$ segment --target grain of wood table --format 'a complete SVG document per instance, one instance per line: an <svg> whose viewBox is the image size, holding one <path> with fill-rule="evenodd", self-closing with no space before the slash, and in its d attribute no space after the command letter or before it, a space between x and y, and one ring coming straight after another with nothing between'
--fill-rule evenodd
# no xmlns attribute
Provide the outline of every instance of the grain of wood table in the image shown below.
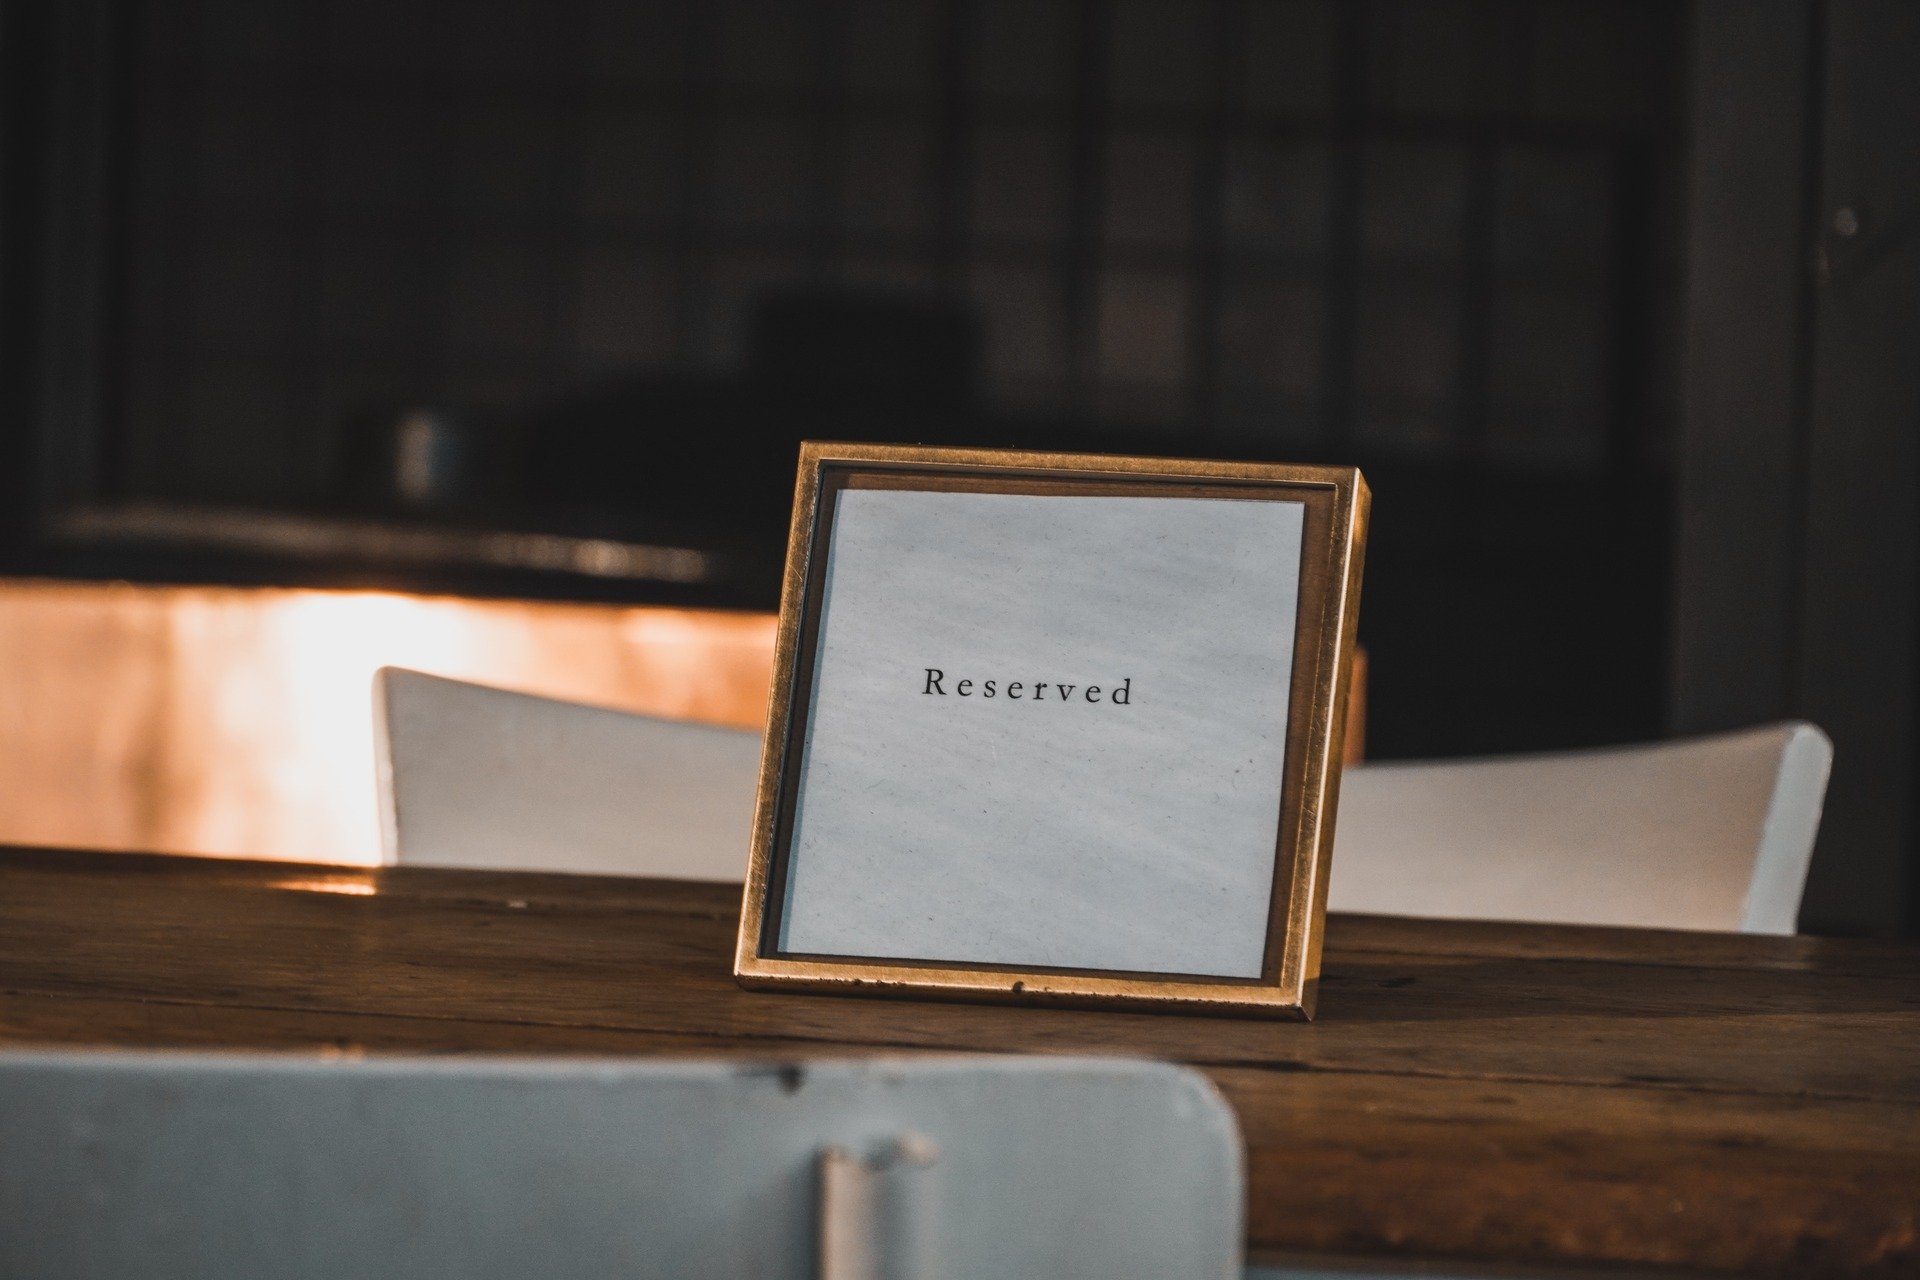
<svg viewBox="0 0 1920 1280"><path fill-rule="evenodd" d="M1339 917L1329 922L1320 1018L1314 1024L749 993L729 977L738 901L731 887L660 881L415 869L367 871L277 863L21 850L0 852L0 1039L13 1044L233 1047L339 1051L791 1055L960 1050L1152 1055L1193 1064L1212 1078L1237 1110L1248 1147L1250 1256L1316 1255L1570 1266L1622 1264L1740 1274L1920 1275L1920 949L1899 944Z"/></svg>

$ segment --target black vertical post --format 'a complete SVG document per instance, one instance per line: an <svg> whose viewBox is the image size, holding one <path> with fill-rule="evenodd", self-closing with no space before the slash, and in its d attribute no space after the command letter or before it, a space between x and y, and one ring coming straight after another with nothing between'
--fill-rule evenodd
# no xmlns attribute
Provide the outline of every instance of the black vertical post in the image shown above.
<svg viewBox="0 0 1920 1280"><path fill-rule="evenodd" d="M1209 13L1208 84L1210 93L1195 143L1191 261L1194 290L1193 316L1190 325L1190 436L1213 437L1221 414L1220 353L1223 331L1224 222L1227 148L1243 123L1242 90L1246 77L1247 0L1217 0Z"/></svg>
<svg viewBox="0 0 1920 1280"><path fill-rule="evenodd" d="M1358 291L1360 277L1359 230L1363 193L1365 121L1369 110L1369 5L1356 3L1339 6L1335 42L1334 111L1330 157L1332 167L1327 259L1323 285L1325 320L1319 379L1323 450L1332 455L1349 454L1352 439L1355 392L1354 384Z"/></svg>
<svg viewBox="0 0 1920 1280"><path fill-rule="evenodd" d="M962 295L968 290L970 267L973 103L968 74L976 28L974 0L948 0L937 52L938 99L932 171L937 188L932 194L935 221L933 250L936 276L943 290Z"/></svg>
<svg viewBox="0 0 1920 1280"><path fill-rule="evenodd" d="M1107 135L1108 92L1107 71L1112 15L1107 6L1095 0L1080 0L1075 9L1076 53L1074 62L1067 233L1063 296L1067 342L1067 395L1071 412L1084 419L1094 418L1093 392L1098 383L1098 322L1099 290L1102 279L1102 234L1105 206L1104 151Z"/></svg>
<svg viewBox="0 0 1920 1280"><path fill-rule="evenodd" d="M683 147L673 240L675 264L673 323L677 361L683 367L698 366L704 354L701 338L713 251L709 229L713 223L713 153L717 138L715 96L720 60L718 7L699 0L679 0L675 5L680 43L680 76L677 91Z"/></svg>

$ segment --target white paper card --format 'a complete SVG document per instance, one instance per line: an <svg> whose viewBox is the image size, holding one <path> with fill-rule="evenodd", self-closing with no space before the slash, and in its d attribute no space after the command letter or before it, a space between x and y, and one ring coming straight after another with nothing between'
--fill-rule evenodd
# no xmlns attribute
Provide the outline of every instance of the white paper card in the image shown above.
<svg viewBox="0 0 1920 1280"><path fill-rule="evenodd" d="M779 943L785 953L1252 978L1261 976L1274 872L1305 513L1301 503L1215 498L1020 495L848 488L838 495Z"/></svg>

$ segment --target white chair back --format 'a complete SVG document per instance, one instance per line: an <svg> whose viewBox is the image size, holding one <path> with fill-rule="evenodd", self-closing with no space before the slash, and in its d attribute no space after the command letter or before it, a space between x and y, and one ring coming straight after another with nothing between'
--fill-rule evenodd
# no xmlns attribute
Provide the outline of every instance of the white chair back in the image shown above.
<svg viewBox="0 0 1920 1280"><path fill-rule="evenodd" d="M1463 918L1793 934L1833 753L1827 736L1809 723L1786 723L1707 737L1625 748L1492 759L1354 766L1343 774L1329 901L1334 910L1454 919Z"/></svg>
<svg viewBox="0 0 1920 1280"><path fill-rule="evenodd" d="M679 722L518 693L387 667L376 674L376 735L383 842L388 860L399 864L555 871L740 882L744 880L760 754L760 733Z"/></svg>
<svg viewBox="0 0 1920 1280"><path fill-rule="evenodd" d="M1654 745L1504 758L1353 766L1343 776L1330 895L1333 910L1394 915L1792 933L1821 811L1833 748L1824 733L1808 723L1789 723ZM759 735L597 709L391 669L382 672L382 801L389 850L400 862L677 877L732 882L743 880L759 763Z"/></svg>
<svg viewBox="0 0 1920 1280"><path fill-rule="evenodd" d="M1061 1057L778 1062L545 1059L342 1060L162 1054L0 1053L0 1277L43 1280L241 1276L270 1280L387 1276L429 1280L581 1280L623 1277L859 1280L1228 1277L1239 1273L1244 1191L1239 1132L1231 1111L1203 1076L1168 1063Z"/></svg>

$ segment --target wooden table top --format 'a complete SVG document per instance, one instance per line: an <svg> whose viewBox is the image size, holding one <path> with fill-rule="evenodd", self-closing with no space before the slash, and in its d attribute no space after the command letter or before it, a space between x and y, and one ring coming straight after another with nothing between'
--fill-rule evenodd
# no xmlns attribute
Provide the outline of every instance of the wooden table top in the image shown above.
<svg viewBox="0 0 1920 1280"><path fill-rule="evenodd" d="M1212 1078L1237 1110L1248 1147L1250 1253L1473 1260L1530 1265L1628 1264L1749 1274L1920 1275L1920 949L1902 944L1342 917L1329 921L1319 1021L1311 1024L752 993L730 979L738 890L678 882L418 869L366 871L275 863L19 850L0 852L0 1041L24 1044L786 1056L936 1050L1150 1055L1191 1063Z"/></svg>

